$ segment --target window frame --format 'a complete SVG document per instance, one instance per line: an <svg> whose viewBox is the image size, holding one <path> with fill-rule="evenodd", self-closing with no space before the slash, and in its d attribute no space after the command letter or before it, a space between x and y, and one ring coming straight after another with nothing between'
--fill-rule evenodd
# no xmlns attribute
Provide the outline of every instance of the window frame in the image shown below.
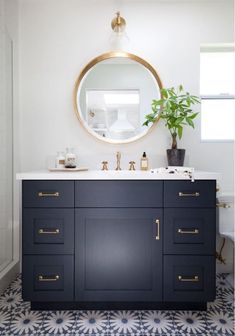
<svg viewBox="0 0 235 336"><path fill-rule="evenodd" d="M203 52L212 53L229 52L233 52L235 58L235 43L228 43L226 44L211 44L201 45L200 50L200 65L201 63L201 55ZM204 95L206 94L200 94L201 101L206 100L235 100L235 93L233 94L228 94L222 93L220 94L210 94ZM200 138L201 142L210 143L233 143L235 142L235 138L233 139L206 139L202 138L202 112L201 110L200 125ZM201 64L200 66L200 77L201 75ZM201 91L200 83L199 79L199 83L200 91Z"/></svg>

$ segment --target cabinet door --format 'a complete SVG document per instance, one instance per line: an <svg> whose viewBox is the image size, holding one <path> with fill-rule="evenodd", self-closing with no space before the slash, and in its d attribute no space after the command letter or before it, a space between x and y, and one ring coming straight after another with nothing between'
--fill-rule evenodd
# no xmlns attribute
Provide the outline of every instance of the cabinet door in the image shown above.
<svg viewBox="0 0 235 336"><path fill-rule="evenodd" d="M96 209L92 208L88 209L76 209L75 219L75 301L120 301L147 301L162 301L162 239L161 237L162 209L136 209L132 208L126 209L115 208L111 209Z"/></svg>

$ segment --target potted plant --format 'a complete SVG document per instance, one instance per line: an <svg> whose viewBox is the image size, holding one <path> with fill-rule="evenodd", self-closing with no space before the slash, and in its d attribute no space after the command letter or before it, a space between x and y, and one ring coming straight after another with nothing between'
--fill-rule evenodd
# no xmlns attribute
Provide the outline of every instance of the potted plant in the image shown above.
<svg viewBox="0 0 235 336"><path fill-rule="evenodd" d="M192 95L185 91L182 85L178 86L180 87L163 88L160 90L161 94L161 98L158 100L152 100L152 113L145 116L146 120L143 125L147 126L151 123L153 123L159 118L165 120L165 125L170 132L172 139L172 144L171 149L167 149L167 157L169 166L183 166L185 154L185 149L177 149L177 137L181 140L183 132L183 128L186 124L194 128L194 120L198 113L193 111L191 107L196 104L200 103L199 97Z"/></svg>

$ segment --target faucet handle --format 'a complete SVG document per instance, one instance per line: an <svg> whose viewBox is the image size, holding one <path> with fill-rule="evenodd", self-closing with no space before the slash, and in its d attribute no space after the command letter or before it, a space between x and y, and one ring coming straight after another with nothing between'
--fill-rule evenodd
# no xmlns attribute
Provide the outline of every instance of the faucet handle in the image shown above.
<svg viewBox="0 0 235 336"><path fill-rule="evenodd" d="M107 170L108 170L108 161L103 161L102 164L102 169L100 170L104 170L102 171Z"/></svg>
<svg viewBox="0 0 235 336"><path fill-rule="evenodd" d="M134 171L135 169L135 161L130 161L129 164L130 164L129 169L130 171Z"/></svg>

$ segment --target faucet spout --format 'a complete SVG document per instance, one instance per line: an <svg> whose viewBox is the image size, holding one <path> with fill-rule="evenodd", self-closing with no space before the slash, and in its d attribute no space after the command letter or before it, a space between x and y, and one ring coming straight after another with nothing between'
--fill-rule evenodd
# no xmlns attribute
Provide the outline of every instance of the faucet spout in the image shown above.
<svg viewBox="0 0 235 336"><path fill-rule="evenodd" d="M121 160L121 153L119 152L116 153L117 165L116 170L119 171L117 170L121 170L120 162Z"/></svg>

